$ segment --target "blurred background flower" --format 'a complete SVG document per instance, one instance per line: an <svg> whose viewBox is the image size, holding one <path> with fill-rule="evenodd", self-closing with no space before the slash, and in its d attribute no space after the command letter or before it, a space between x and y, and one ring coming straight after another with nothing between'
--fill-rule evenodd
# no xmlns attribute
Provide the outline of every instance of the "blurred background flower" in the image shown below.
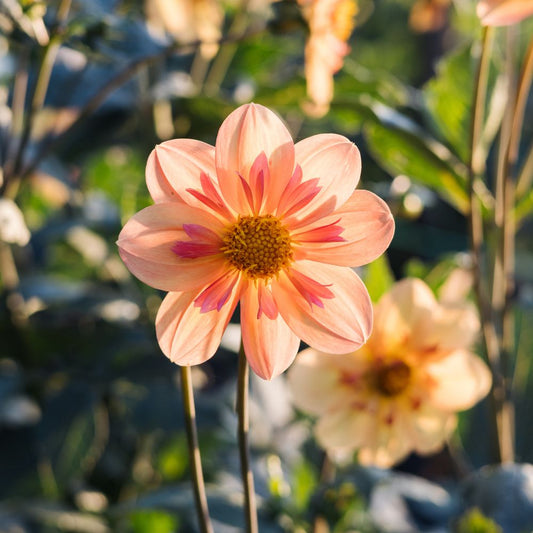
<svg viewBox="0 0 533 533"><path fill-rule="evenodd" d="M306 413L318 416L315 432L318 441L332 457L350 458L353 451L358 451L358 461L363 464L389 468L412 452L426 454L438 451L455 428L456 420L454 412L471 407L487 394L491 385L491 375L487 366L470 349L480 330L475 310L469 305L439 304L428 287L420 280L407 278L399 282L381 298L375 309L374 330L366 345L354 353L343 355L328 355L312 349L304 350L298 357L288 375L294 404Z"/></svg>

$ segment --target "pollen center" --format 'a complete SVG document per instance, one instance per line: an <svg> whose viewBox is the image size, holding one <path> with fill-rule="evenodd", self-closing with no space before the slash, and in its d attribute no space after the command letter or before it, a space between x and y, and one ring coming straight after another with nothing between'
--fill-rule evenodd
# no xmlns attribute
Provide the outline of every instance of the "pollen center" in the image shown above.
<svg viewBox="0 0 533 533"><path fill-rule="evenodd" d="M373 385L378 392L383 395L389 397L397 396L405 390L409 384L411 376L411 370L409 366L402 361L394 361L381 367L374 372L372 378Z"/></svg>
<svg viewBox="0 0 533 533"><path fill-rule="evenodd" d="M225 256L234 267L244 272L251 278L269 278L277 274L282 268L287 266L291 263L293 255L289 231L282 225L279 219L271 215L264 215L260 216L241 216L233 225L229 227L222 239L224 243L222 249Z"/></svg>

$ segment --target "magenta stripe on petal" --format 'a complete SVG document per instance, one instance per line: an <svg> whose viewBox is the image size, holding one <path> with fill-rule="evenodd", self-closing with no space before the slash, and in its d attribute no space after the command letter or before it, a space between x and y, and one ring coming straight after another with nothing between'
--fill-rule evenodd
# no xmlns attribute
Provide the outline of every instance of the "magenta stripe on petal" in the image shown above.
<svg viewBox="0 0 533 533"><path fill-rule="evenodd" d="M196 307L200 307L201 312L203 313L215 310L220 311L229 298L236 283L238 274L234 272L230 272L225 274L211 284L195 299L194 304Z"/></svg>
<svg viewBox="0 0 533 533"><path fill-rule="evenodd" d="M322 299L330 299L334 298L334 293L324 285L321 284L309 277L291 268L287 273L288 278L301 295L302 295L312 308L312 304L316 305L319 307L323 308L324 306Z"/></svg>

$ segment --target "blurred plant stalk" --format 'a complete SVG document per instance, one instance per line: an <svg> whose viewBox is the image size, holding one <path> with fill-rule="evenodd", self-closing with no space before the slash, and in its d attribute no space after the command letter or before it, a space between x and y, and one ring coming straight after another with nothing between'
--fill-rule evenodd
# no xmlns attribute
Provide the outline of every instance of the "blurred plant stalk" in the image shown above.
<svg viewBox="0 0 533 533"><path fill-rule="evenodd" d="M515 411L513 397L512 368L516 358L514 309L513 304L515 270L516 204L526 189L523 183L530 183L533 174L532 161L533 146L522 169L515 178L517 160L526 104L533 76L533 38L526 53L521 73L517 81L515 65L516 43L515 26L507 26L505 51L507 104L501 127L496 163L495 205L490 218L483 219L480 200L475 191L477 181L486 181L486 162L478 156L482 136L492 47L496 29L486 25L483 30L481 55L478 68L472 110L472 124L469 169L469 189L470 207L469 218L471 248L474 265L475 291L481 319L484 348L493 374L493 387L491 393L491 403L495 434L494 462L506 463L515 461Z"/></svg>

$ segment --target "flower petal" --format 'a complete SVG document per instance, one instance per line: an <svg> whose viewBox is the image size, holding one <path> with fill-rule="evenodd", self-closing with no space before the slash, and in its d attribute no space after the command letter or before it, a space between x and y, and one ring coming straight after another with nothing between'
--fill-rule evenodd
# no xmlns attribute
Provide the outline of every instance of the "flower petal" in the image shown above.
<svg viewBox="0 0 533 533"><path fill-rule="evenodd" d="M238 177L239 173L250 186L256 185L257 189L254 193L260 194L259 185L249 181L256 181L254 173L254 180L250 180L250 170L260 154L264 153L268 162L269 173L263 172L263 179L271 178L269 183L264 183L265 209L270 212L277 204L292 174L294 167L294 145L291 135L279 117L267 108L256 104L248 104L238 108L225 119L218 132L216 143L216 164L219 183L223 197L236 212L245 214L250 208L246 195Z"/></svg>
<svg viewBox="0 0 533 533"><path fill-rule="evenodd" d="M241 321L242 337L245 353L252 370L261 378L269 380L285 371L295 358L300 342L296 335L292 332L279 313L276 319L272 320L264 313L259 316L259 309L258 292L253 283L249 283L241 297Z"/></svg>
<svg viewBox="0 0 533 533"><path fill-rule="evenodd" d="M120 254L128 269L140 280L155 288L168 291L183 291L206 285L219 277L226 267L224 260L218 255L212 255L195 259L179 257L173 250L176 242L190 239L183 229L184 224L195 224L217 231L222 227L218 221L205 212L177 202L156 204L146 208L134 215L126 224L120 234L117 242Z"/></svg>
<svg viewBox="0 0 533 533"><path fill-rule="evenodd" d="M194 301L197 295L197 291L180 292L170 292L163 301L158 312L155 323L157 336L160 347L164 354L175 363L181 365L194 365L202 363L214 355L219 345L223 333L238 302L239 290L235 287L226 305L222 307L220 311L215 310L205 313L201 311L199 307L194 305Z"/></svg>
<svg viewBox="0 0 533 533"><path fill-rule="evenodd" d="M427 316L431 320L433 316L433 312L438 306L436 299L427 285L421 280L414 278L406 278L394 284L390 290L383 296L375 307L373 333L369 341L371 350L384 356L397 354L399 350L405 349L405 344L411 342L413 337L423 338L417 328Z"/></svg>
<svg viewBox="0 0 533 533"><path fill-rule="evenodd" d="M358 397L357 391L352 384L343 383L343 373L350 374L357 370L359 359L356 353L344 355L327 354L309 347L298 354L294 363L289 370L287 376L293 402L300 410L310 414L320 415L331 409L340 409L344 406L352 404Z"/></svg>
<svg viewBox="0 0 533 533"><path fill-rule="evenodd" d="M202 172L212 177L216 176L215 164L214 147L203 142L191 139L174 139L162 143L156 146L148 158L146 168L146 182L150 193L155 202L166 202L180 199L191 205L197 205L197 201L188 193L186 189L201 189L200 178Z"/></svg>
<svg viewBox="0 0 533 533"><path fill-rule="evenodd" d="M312 198L310 202L295 215L290 218L301 220L322 206L327 206L330 212L338 208L348 200L352 194L359 181L361 170L361 157L358 149L353 143L343 136L335 134L318 134L310 137L299 142L295 145L296 161L302 168L304 182L317 178L320 191Z"/></svg>
<svg viewBox="0 0 533 533"><path fill-rule="evenodd" d="M286 273L282 272L272 284L274 298L281 314L289 326L301 339L312 347L327 353L346 353L355 351L366 342L372 328L372 306L365 286L355 272L348 268L305 261L300 261L294 264L298 271L327 288L333 294L333 298L322 299L323 308L315 305L310 306L308 301L291 282Z"/></svg>
<svg viewBox="0 0 533 533"><path fill-rule="evenodd" d="M307 259L337 265L354 267L369 263L381 255L388 248L394 233L394 220L387 204L377 196L371 192L363 190L356 190L346 203L330 215L309 226L291 231L291 238L299 243L296 252L296 259ZM314 228L329 227L330 223L343 229L339 236L344 242L332 241L314 242L310 239L315 237Z"/></svg>
<svg viewBox="0 0 533 533"><path fill-rule="evenodd" d="M533 2L530 0L481 0L477 5L477 14L480 19L482 24L486 26L507 26L519 22L524 19L533 14Z"/></svg>
<svg viewBox="0 0 533 533"><path fill-rule="evenodd" d="M454 411L468 409L488 394L492 381L491 374L486 364L478 357L472 353L462 350L457 350L448 356L430 364L426 368L429 375L433 378L434 382L430 390L430 398L433 405L440 409L448 411Z"/></svg>

